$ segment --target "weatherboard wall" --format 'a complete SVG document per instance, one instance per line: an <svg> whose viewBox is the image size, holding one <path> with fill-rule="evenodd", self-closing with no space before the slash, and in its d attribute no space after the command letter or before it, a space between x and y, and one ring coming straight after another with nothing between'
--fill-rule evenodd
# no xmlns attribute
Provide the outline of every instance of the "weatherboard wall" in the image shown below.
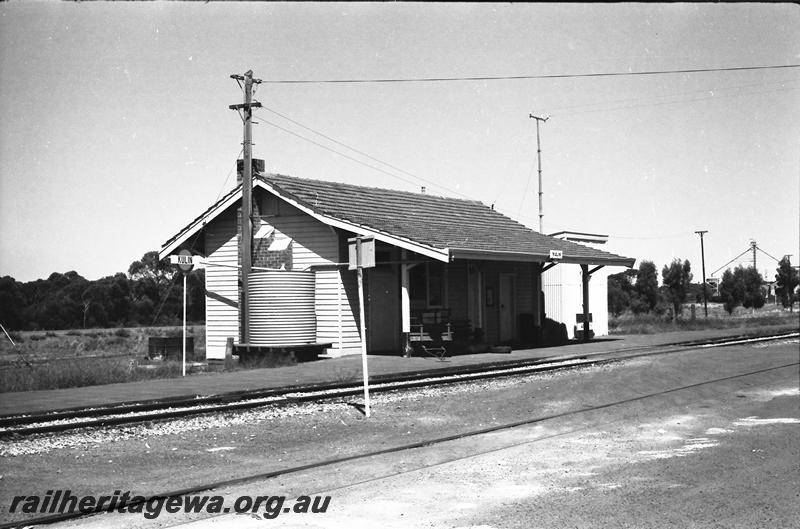
<svg viewBox="0 0 800 529"><path fill-rule="evenodd" d="M238 248L236 209L230 209L222 214L205 228L206 269L205 273L206 289L206 359L224 360L227 337L231 337L238 342L239 329Z"/></svg>
<svg viewBox="0 0 800 529"><path fill-rule="evenodd" d="M546 316L551 319L565 324L570 339L574 339L577 322L576 315L583 312L582 284L581 269L579 265L569 264L560 264L543 273L543 290L545 297L545 306ZM608 323L607 280L609 273L606 269L601 269L591 275L589 286L589 311L592 315L591 328L597 336L608 336Z"/></svg>

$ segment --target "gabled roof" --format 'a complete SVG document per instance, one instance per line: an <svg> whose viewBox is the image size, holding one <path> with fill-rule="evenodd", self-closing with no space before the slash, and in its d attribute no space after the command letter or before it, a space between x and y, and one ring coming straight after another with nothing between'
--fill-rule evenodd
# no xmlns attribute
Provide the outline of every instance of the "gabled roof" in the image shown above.
<svg viewBox="0 0 800 529"><path fill-rule="evenodd" d="M359 234L374 235L377 239L445 262L459 258L537 262L550 261L550 250L562 251L563 256L559 262L632 267L635 260L538 233L479 202L424 194L269 174L254 177L254 187L261 187L324 223ZM241 199L241 185L224 197L162 246L162 256L172 251L216 216Z"/></svg>

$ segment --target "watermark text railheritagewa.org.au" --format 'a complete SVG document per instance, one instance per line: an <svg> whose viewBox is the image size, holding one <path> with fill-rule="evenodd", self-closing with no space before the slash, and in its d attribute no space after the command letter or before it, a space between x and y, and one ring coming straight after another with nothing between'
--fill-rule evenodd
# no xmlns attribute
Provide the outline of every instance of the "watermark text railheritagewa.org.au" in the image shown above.
<svg viewBox="0 0 800 529"><path fill-rule="evenodd" d="M113 512L140 514L149 519L156 519L164 512L172 514L181 513L194 514L254 513L269 519L275 518L282 513L326 513L330 503L331 496L300 496L290 499L285 496L271 495L243 496L236 497L231 504L226 504L224 497L219 495L187 495L146 497L116 490L113 495L96 496L92 495L82 496L75 495L69 490L49 490L43 495L26 495L14 496L9 507L8 513L37 514L59 514Z"/></svg>

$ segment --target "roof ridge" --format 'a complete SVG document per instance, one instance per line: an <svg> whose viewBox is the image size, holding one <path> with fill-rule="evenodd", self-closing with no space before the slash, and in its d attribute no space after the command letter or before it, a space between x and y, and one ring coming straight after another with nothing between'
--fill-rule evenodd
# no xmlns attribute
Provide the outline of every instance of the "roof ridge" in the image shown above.
<svg viewBox="0 0 800 529"><path fill-rule="evenodd" d="M395 189L384 188L373 186L366 186L343 182L315 179L286 175L278 173L263 173L256 176L267 181L272 177L284 178L296 181L301 183L334 185L343 186L353 189L361 189L375 191L384 193L389 192L410 196L416 198L429 198L464 203L475 204L488 208L490 207L478 200L450 197L441 195L424 193Z"/></svg>

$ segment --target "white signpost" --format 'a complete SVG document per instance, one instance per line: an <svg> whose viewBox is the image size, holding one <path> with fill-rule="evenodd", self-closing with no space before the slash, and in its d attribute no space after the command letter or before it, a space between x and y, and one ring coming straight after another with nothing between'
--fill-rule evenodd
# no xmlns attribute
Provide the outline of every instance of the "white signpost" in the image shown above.
<svg viewBox="0 0 800 529"><path fill-rule="evenodd" d="M373 237L364 237L361 236L348 239L349 257L349 270L357 269L358 276L359 306L361 333L362 365L365 408L365 415L368 419L371 413L370 408L368 377L367 354L364 299L363 284L363 268L370 268L375 266L375 241Z"/></svg>
<svg viewBox="0 0 800 529"><path fill-rule="evenodd" d="M186 347L187 329L186 316L187 296L186 292L187 288L187 276L192 270L196 261L199 261L199 256L193 256L189 250L183 249L176 255L170 255L170 263L177 264L183 274L183 327L182 350L182 376L186 376Z"/></svg>

